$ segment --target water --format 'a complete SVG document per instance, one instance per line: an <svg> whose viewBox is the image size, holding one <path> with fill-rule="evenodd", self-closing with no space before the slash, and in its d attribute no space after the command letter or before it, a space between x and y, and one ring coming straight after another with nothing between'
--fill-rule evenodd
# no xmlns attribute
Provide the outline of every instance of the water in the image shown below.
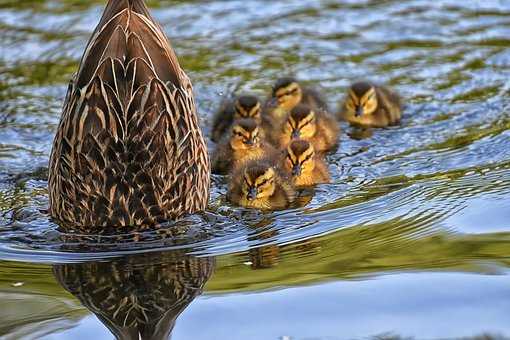
<svg viewBox="0 0 510 340"><path fill-rule="evenodd" d="M171 238L151 233L135 245L130 234L119 240L63 234L47 216L47 159L68 83L102 10L103 1L0 1L0 260L0 338L5 339L110 339L113 333L139 338L131 326L135 320L144 325L143 338L164 338L171 330L173 339L344 339L510 337L510 81L510 5L509 1L325 1L150 1L153 12L168 34L185 70L193 81L204 130L208 134L212 115L222 97L239 83L242 89L264 95L275 78L292 73L312 85L319 85L332 107L336 107L348 83L365 78L391 85L406 99L405 116L400 127L375 131L367 139L343 124L339 151L328 157L334 183L319 186L305 208L267 214L230 207L224 200L225 179L215 176L209 212L189 218L171 229Z"/></svg>

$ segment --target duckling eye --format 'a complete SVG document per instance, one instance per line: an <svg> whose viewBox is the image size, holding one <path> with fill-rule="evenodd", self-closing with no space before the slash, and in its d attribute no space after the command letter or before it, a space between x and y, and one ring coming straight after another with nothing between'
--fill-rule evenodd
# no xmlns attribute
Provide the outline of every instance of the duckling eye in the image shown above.
<svg viewBox="0 0 510 340"><path fill-rule="evenodd" d="M312 118L301 122L299 125L300 128L302 128L315 123L315 118Z"/></svg>
<svg viewBox="0 0 510 340"><path fill-rule="evenodd" d="M262 187L266 185L269 181L270 180L266 179L261 182L257 184L257 187Z"/></svg>
<svg viewBox="0 0 510 340"><path fill-rule="evenodd" d="M372 104L376 97L375 98L375 94L373 94L369 96L362 104L362 105L365 109L365 107Z"/></svg>
<svg viewBox="0 0 510 340"><path fill-rule="evenodd" d="M307 162L313 157L313 153L310 153L310 154L306 156L303 160L301 160L300 164L302 165Z"/></svg>

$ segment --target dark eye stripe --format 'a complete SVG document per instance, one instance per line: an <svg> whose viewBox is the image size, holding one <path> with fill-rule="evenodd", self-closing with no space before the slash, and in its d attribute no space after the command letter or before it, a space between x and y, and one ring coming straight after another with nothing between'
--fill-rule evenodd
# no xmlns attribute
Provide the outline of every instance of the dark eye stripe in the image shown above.
<svg viewBox="0 0 510 340"><path fill-rule="evenodd" d="M262 186L268 182L268 180L266 179L264 180L260 183L259 182L258 187Z"/></svg>
<svg viewBox="0 0 510 340"><path fill-rule="evenodd" d="M306 157L304 157L306 158L299 163L302 164L303 164L309 160L313 157L313 153L311 153Z"/></svg>
<svg viewBox="0 0 510 340"><path fill-rule="evenodd" d="M313 117L305 121L302 121L302 123L300 125L301 128L311 123L314 119Z"/></svg>
<svg viewBox="0 0 510 340"><path fill-rule="evenodd" d="M370 96L365 99L361 105L365 105L369 100L373 99L376 95L376 94L374 91Z"/></svg>

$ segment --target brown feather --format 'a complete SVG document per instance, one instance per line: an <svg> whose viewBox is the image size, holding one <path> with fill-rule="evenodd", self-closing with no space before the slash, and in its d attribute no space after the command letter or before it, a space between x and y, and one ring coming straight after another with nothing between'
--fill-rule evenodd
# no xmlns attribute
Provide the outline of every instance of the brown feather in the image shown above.
<svg viewBox="0 0 510 340"><path fill-rule="evenodd" d="M85 230L93 226L152 226L164 220L173 219L185 214L205 209L208 200L210 171L206 146L199 127L191 85L161 29L152 19L142 0L110 0L101 19L85 51L78 73L70 86L51 154L49 184L51 215L65 225L71 225Z"/></svg>

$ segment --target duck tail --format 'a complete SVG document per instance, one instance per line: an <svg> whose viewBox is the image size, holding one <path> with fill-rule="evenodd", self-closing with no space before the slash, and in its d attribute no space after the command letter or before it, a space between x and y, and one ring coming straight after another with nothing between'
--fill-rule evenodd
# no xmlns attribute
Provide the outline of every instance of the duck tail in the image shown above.
<svg viewBox="0 0 510 340"><path fill-rule="evenodd" d="M141 14L150 18L150 14L144 0L109 0L107 4L100 22L99 27L101 27L109 21L113 17L119 13L126 9Z"/></svg>

